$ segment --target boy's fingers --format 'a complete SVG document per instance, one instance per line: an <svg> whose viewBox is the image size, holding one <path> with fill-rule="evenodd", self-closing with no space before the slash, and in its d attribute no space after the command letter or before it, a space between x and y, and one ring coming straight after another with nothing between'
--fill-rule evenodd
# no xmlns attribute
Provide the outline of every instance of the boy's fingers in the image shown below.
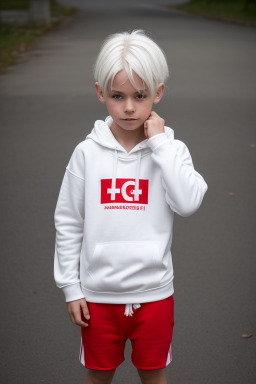
<svg viewBox="0 0 256 384"><path fill-rule="evenodd" d="M74 314L75 325L76 324L80 326L86 327L89 325L83 321L82 320L81 315L81 311L76 311Z"/></svg>
<svg viewBox="0 0 256 384"><path fill-rule="evenodd" d="M76 300L72 302L68 302L67 305L69 315L72 322L72 323L83 327L87 327L89 325L82 320L82 316L83 310L82 312L83 307L87 308L86 316L87 314L87 317L89 313L85 299L80 299L82 300Z"/></svg>
<svg viewBox="0 0 256 384"><path fill-rule="evenodd" d="M160 117L156 112L152 111L150 116L153 118L160 118Z"/></svg>
<svg viewBox="0 0 256 384"><path fill-rule="evenodd" d="M80 322L76 323L78 325L82 327L87 327L90 325L86 323L81 320Z"/></svg>
<svg viewBox="0 0 256 384"><path fill-rule="evenodd" d="M87 304L86 303L86 302L82 304L81 307L82 312L84 317L85 317L86 320L89 320L90 318L90 316Z"/></svg>

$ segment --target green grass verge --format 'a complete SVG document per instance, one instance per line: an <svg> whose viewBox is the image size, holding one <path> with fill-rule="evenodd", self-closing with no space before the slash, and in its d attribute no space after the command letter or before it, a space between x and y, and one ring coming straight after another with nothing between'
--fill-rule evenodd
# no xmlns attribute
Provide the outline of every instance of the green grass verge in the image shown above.
<svg viewBox="0 0 256 384"><path fill-rule="evenodd" d="M1 0L0 5L0 10L28 10L29 8L29 6L30 0Z"/></svg>
<svg viewBox="0 0 256 384"><path fill-rule="evenodd" d="M189 3L170 7L183 11L200 15L214 18L230 22L235 22L246 25L256 26L256 1L252 0L248 2L245 0L191 0ZM248 4L246 7L246 2Z"/></svg>
<svg viewBox="0 0 256 384"><path fill-rule="evenodd" d="M10 66L14 64L17 60L19 53L32 49L35 47L39 37L48 31L59 26L63 19L74 14L77 10L73 7L65 6L58 4L56 0L51 0L51 14L57 19L49 25L38 23L29 23L25 25L19 25L12 23L0 23L0 73L7 72ZM10 10L25 10L28 2L27 0L13 1L8 0ZM0 2L0 10L5 10L8 8L5 8L7 1Z"/></svg>
<svg viewBox="0 0 256 384"><path fill-rule="evenodd" d="M29 10L30 0L1 0L0 3L0 10ZM52 13L66 15L72 14L74 11L74 7L60 5L57 1L58 0L50 0L50 5Z"/></svg>
<svg viewBox="0 0 256 384"><path fill-rule="evenodd" d="M60 4L55 0L50 0L51 10L53 16L61 16L59 15L66 16L70 16L76 12L77 12L77 9L75 7L69 6L65 6Z"/></svg>

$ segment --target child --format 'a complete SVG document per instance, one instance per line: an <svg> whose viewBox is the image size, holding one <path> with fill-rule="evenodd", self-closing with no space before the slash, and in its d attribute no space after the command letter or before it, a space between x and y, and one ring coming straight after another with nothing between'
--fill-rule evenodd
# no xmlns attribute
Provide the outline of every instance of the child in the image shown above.
<svg viewBox="0 0 256 384"><path fill-rule="evenodd" d="M165 57L160 47L141 31L137 31L111 35L103 45L95 65L96 92L100 102L105 103L109 114L105 121L97 120L92 131L75 149L67 167L61 188L55 214L56 242L54 273L57 286L62 288L66 299L68 312L73 323L81 326L80 362L89 369L85 384L100 383L111 383L116 367L123 363L125 342L129 338L132 344L132 361L137 369L143 384L151 383L166 384L164 368L171 362L171 345L173 325L173 271L171 251L174 212L185 217L198 210L208 186L201 175L195 171L189 151L183 142L174 139L173 130L165 126L162 118L152 111L152 106L160 101L164 92L164 84L169 75Z"/></svg>

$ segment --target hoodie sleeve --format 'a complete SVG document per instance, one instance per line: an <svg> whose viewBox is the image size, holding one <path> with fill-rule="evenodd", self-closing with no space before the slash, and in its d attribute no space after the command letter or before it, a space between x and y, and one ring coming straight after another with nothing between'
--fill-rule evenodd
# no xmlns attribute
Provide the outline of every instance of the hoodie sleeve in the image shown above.
<svg viewBox="0 0 256 384"><path fill-rule="evenodd" d="M182 216L188 216L194 213L200 206L208 187L203 178L194 168L191 156L188 149L184 143L180 141L168 138L167 133L160 133L148 139L148 145L152 151L152 157L155 163L160 167L162 178L162 183L166 193L166 199L168 204L173 211Z"/></svg>
<svg viewBox="0 0 256 384"><path fill-rule="evenodd" d="M83 238L84 220L84 171L84 159L83 152L79 144L75 149L66 170L60 191L54 217L55 221L56 235L54 262L54 278L58 287L62 289L65 296L66 302L77 300L84 297L80 287L79 264L80 266L80 255Z"/></svg>

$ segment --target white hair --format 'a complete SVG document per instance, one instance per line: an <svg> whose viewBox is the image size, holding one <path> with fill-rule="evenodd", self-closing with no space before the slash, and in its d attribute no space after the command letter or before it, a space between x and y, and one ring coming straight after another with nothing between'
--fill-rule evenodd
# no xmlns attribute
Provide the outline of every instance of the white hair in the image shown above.
<svg viewBox="0 0 256 384"><path fill-rule="evenodd" d="M132 85L138 90L135 84L133 76L133 71L141 78L143 82L148 88L151 96L155 97L159 83L165 83L169 75L168 67L164 53L158 45L141 30L135 30L131 32L118 33L111 35L104 41L94 67L94 75L96 82L98 82L103 94L106 95L108 86L110 83L111 90L114 78L119 71L123 69L125 70Z"/></svg>

